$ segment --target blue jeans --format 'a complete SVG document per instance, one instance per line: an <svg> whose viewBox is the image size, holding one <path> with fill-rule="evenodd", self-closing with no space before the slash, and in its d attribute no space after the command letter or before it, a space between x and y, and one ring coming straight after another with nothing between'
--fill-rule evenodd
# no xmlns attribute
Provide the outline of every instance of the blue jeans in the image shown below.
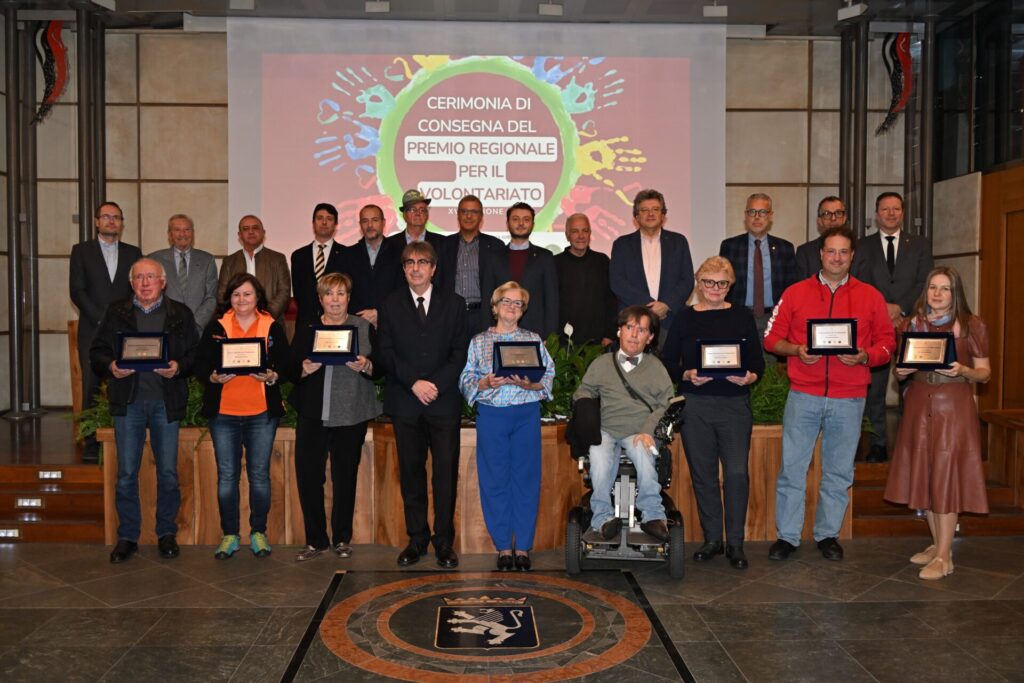
<svg viewBox="0 0 1024 683"><path fill-rule="evenodd" d="M853 483L854 459L861 432L861 424L865 402L864 398L832 398L816 396L791 390L788 395L783 424L782 466L776 484L776 521L778 538L799 546L804 522L807 475L819 431L822 436L822 473L813 536L816 541L838 536L849 501L848 490Z"/></svg>
<svg viewBox="0 0 1024 683"><path fill-rule="evenodd" d="M602 429L602 440L600 444L590 447L589 453L590 465L590 474L593 491L591 498L592 521L591 526L597 529L614 517L614 509L611 504L611 492L618 469L620 447L624 449L627 456L633 463L637 472L637 494L636 507L642 512L642 521L647 522L667 518L661 499L661 488L654 462L654 456L642 446L633 446L634 434L617 440Z"/></svg>
<svg viewBox="0 0 1024 683"><path fill-rule="evenodd" d="M248 416L218 415L209 421L209 427L214 447L218 471L218 501L223 535L238 535L240 527L239 510L239 483L243 446L245 450L246 470L249 484L250 532L266 532L267 518L271 501L269 468L278 419L265 412L257 415Z"/></svg>
<svg viewBox="0 0 1024 683"><path fill-rule="evenodd" d="M163 401L136 401L127 405L126 416L114 416L115 440L117 450L118 470L115 494L115 505L119 520L118 538L137 543L141 530L141 513L138 489L138 475L148 428L156 467L157 483L156 531L157 538L177 533L176 517L179 511L180 501L177 473L179 422L168 422Z"/></svg>

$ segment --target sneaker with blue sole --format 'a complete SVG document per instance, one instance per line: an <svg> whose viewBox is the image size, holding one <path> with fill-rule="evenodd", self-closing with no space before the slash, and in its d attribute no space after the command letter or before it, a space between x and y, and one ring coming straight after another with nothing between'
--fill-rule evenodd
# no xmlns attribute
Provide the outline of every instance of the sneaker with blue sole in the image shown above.
<svg viewBox="0 0 1024 683"><path fill-rule="evenodd" d="M270 555L272 551L265 534L261 532L254 532L250 534L250 539L251 549L254 555L258 558L264 558Z"/></svg>

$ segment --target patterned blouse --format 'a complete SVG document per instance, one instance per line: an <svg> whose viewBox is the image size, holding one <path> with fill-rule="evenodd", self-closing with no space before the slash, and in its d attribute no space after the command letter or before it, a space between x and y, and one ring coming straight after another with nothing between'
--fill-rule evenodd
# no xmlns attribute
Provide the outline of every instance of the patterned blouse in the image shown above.
<svg viewBox="0 0 1024 683"><path fill-rule="evenodd" d="M524 404L552 398L552 385L555 371L553 361L540 337L535 333L518 328L510 332L500 333L493 327L477 335L470 342L467 363L461 374L459 382L460 389L466 400L471 405L478 402L494 407L505 407ZM541 356L546 369L540 382L544 389L540 391L527 390L512 384L480 390L479 385L480 379L494 370L493 353L494 343L499 341L532 341L540 343Z"/></svg>

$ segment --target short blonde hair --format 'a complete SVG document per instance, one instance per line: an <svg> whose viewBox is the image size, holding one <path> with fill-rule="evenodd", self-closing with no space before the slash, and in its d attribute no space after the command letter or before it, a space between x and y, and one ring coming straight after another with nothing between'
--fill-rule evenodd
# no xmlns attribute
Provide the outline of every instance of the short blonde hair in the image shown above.
<svg viewBox="0 0 1024 683"><path fill-rule="evenodd" d="M517 290L521 292L523 304L522 310L525 312L528 307L530 297L529 292L516 281L510 280L501 285L495 289L491 296L490 303L493 312L495 310L500 299L504 298L506 293L512 290Z"/></svg>
<svg viewBox="0 0 1024 683"><path fill-rule="evenodd" d="M725 273L731 284L734 284L736 280L735 272L731 263L727 258L720 256L713 256L706 259L698 269L695 275L695 280L698 285L700 280L708 274L721 272ZM703 303L707 303L703 295L701 288L697 285L695 292L697 299Z"/></svg>
<svg viewBox="0 0 1024 683"><path fill-rule="evenodd" d="M343 273L332 272L321 276L317 283L316 291L319 298L325 296L330 289L343 285L347 293L350 297L352 293L352 281L350 277Z"/></svg>

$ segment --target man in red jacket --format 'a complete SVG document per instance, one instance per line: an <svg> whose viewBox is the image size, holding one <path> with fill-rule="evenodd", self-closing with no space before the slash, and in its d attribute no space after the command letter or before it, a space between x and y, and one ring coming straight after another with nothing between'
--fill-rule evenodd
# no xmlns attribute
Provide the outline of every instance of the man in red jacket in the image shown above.
<svg viewBox="0 0 1024 683"><path fill-rule="evenodd" d="M778 540L769 548L770 559L784 560L799 547L804 520L807 473L817 435L822 434L822 473L813 536L825 559L840 561L844 552L837 539L849 500L848 491L853 481L854 459L860 435L866 393L870 380L870 367L888 363L895 347L895 336L884 299L877 289L848 275L854 254L854 235L845 225L824 231L820 273L791 285L783 294L766 328L764 348L777 355L794 356L786 365L791 387L784 412L782 466L776 484L776 523ZM812 319L856 319L854 346L857 352L843 355L820 355L808 352L808 323Z"/></svg>

